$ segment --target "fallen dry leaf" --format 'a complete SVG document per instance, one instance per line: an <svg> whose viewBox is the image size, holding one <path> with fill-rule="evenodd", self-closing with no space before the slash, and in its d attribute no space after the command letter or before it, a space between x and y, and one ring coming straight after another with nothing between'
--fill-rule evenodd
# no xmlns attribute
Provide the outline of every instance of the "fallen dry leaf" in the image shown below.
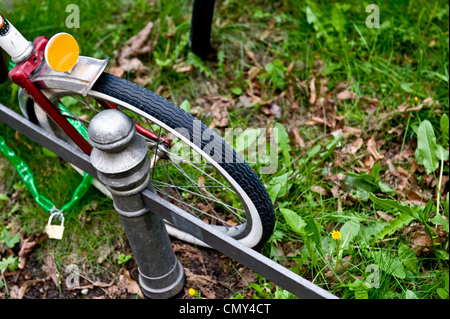
<svg viewBox="0 0 450 319"><path fill-rule="evenodd" d="M123 76L125 72L123 68L120 66L116 66L118 67L113 67L109 69L108 73L109 73L118 77L122 77Z"/></svg>
<svg viewBox="0 0 450 319"><path fill-rule="evenodd" d="M394 219L395 218L391 215L379 210L376 211L376 212L382 219L386 221L390 221Z"/></svg>
<svg viewBox="0 0 450 319"><path fill-rule="evenodd" d="M251 95L252 99L252 103L262 105L268 105L272 103L274 99L275 98L268 99L264 99L260 97L255 95Z"/></svg>
<svg viewBox="0 0 450 319"><path fill-rule="evenodd" d="M418 222L412 222L403 230L403 234L410 242L410 246L417 256L422 256L432 250L432 244L431 239L426 230L424 225ZM434 243L439 244L446 241L449 234L443 230L441 225L435 228L436 235L438 236L434 236Z"/></svg>
<svg viewBox="0 0 450 319"><path fill-rule="evenodd" d="M336 269L336 272L339 274L341 274L345 272L351 265L352 255L349 255L345 256L340 260Z"/></svg>
<svg viewBox="0 0 450 319"><path fill-rule="evenodd" d="M283 109L278 104L274 103L272 103L270 107L270 111L275 117L276 118L281 118L282 116Z"/></svg>
<svg viewBox="0 0 450 319"><path fill-rule="evenodd" d="M18 299L20 289L18 285L13 285L10 290L9 293L9 294L12 300L13 299Z"/></svg>
<svg viewBox="0 0 450 319"><path fill-rule="evenodd" d="M136 281L131 278L129 271L125 269L124 274L119 277L119 284L121 284L125 286L129 293L139 295L139 297L144 298L144 296L141 290L139 285Z"/></svg>
<svg viewBox="0 0 450 319"><path fill-rule="evenodd" d="M233 226L238 226L240 223L237 222L233 217L229 218L227 216L226 223ZM211 206L206 206L206 208L208 208Z"/></svg>
<svg viewBox="0 0 450 319"><path fill-rule="evenodd" d="M186 279L189 282L193 284L199 285L205 285L216 284L217 282L214 278L208 275L199 275L195 274L191 271L189 269L185 269Z"/></svg>
<svg viewBox="0 0 450 319"><path fill-rule="evenodd" d="M341 128L336 130L335 130L331 132L331 136L332 134L334 138L337 138L343 134L343 130Z"/></svg>
<svg viewBox="0 0 450 319"><path fill-rule="evenodd" d="M22 241L20 250L18 254L19 260L19 269L24 269L26 261L27 255L31 252L32 252L36 245L42 243L48 236L44 233L37 236L32 235Z"/></svg>
<svg viewBox="0 0 450 319"><path fill-rule="evenodd" d="M409 162L411 162L411 166L410 171L411 173L415 173L418 168L420 167L415 158L411 158L413 159Z"/></svg>
<svg viewBox="0 0 450 319"><path fill-rule="evenodd" d="M55 258L51 255L49 255L44 258L44 269L47 274L52 280L56 287L59 287L59 282L56 273L56 267L54 259Z"/></svg>
<svg viewBox="0 0 450 319"><path fill-rule="evenodd" d="M247 95L241 95L239 98L239 100L236 105L237 109L239 107L249 108L253 107L253 103L251 97Z"/></svg>
<svg viewBox="0 0 450 319"><path fill-rule="evenodd" d="M287 69L287 72L286 73L290 75L291 75L295 65L295 63L293 60L289 65Z"/></svg>
<svg viewBox="0 0 450 319"><path fill-rule="evenodd" d="M183 61L183 63L182 63L178 65L174 65L173 68L176 72L181 73L186 73L190 72L193 68L192 65L189 65L185 66Z"/></svg>
<svg viewBox="0 0 450 319"><path fill-rule="evenodd" d="M311 190L321 195L325 196L329 196L331 195L330 191L321 186L317 185L313 185L311 188Z"/></svg>
<svg viewBox="0 0 450 319"><path fill-rule="evenodd" d="M131 57L133 58L124 59L120 60L121 66L122 69L123 67L124 72L129 72L134 70L137 71L144 71L145 69L144 65L142 61L136 57Z"/></svg>
<svg viewBox="0 0 450 319"><path fill-rule="evenodd" d="M203 257L200 250L197 249L191 245L183 243L178 241L173 241L172 244L173 252L181 254L185 257L191 260L195 260L200 261L203 265Z"/></svg>
<svg viewBox="0 0 450 319"><path fill-rule="evenodd" d="M317 58L316 59L314 62L312 73L317 74L321 74L325 66L325 63L321 60Z"/></svg>
<svg viewBox="0 0 450 319"><path fill-rule="evenodd" d="M99 251L99 255L96 260L98 264L99 264L103 263L106 259L111 253L113 251L113 247L109 246L105 247L104 247L100 253Z"/></svg>
<svg viewBox="0 0 450 319"><path fill-rule="evenodd" d="M260 37L261 40L263 40L265 39L272 34L275 27L275 22L274 20L270 20L268 24L268 28L264 31Z"/></svg>
<svg viewBox="0 0 450 319"><path fill-rule="evenodd" d="M102 288L106 288L111 286L114 284L114 280L113 279L110 283L106 283L98 281L92 282L91 284L82 286L76 286L68 289L76 290L75 289L81 290L86 289L92 289L96 287Z"/></svg>
<svg viewBox="0 0 450 319"><path fill-rule="evenodd" d="M325 120L322 118L314 116L310 120L306 121L306 124L309 125L323 125L325 124ZM333 125L328 122L326 122L326 125L329 127L333 127L331 126Z"/></svg>
<svg viewBox="0 0 450 319"><path fill-rule="evenodd" d="M135 295L139 295L140 298L145 298L137 282L131 278L129 271L123 268L123 274L120 274L118 282L116 285L108 284L103 284L107 289L108 294L113 298L121 298L124 294L129 293Z"/></svg>
<svg viewBox="0 0 450 319"><path fill-rule="evenodd" d="M118 60L119 64L123 71L128 72L134 70L141 71L146 70L142 62L137 56L145 54L150 54L153 49L156 40L152 42L150 40L150 36L153 30L154 26L154 22L149 22L140 32L128 40L123 47L122 47L118 56Z"/></svg>
<svg viewBox="0 0 450 319"><path fill-rule="evenodd" d="M356 153L362 146L364 142L364 140L362 138L358 137L352 144L351 148L350 149L350 153L352 154L356 154Z"/></svg>
<svg viewBox="0 0 450 319"><path fill-rule="evenodd" d="M335 198L337 198L344 192L341 189L340 185L333 185L333 187L331 189L332 196Z"/></svg>
<svg viewBox="0 0 450 319"><path fill-rule="evenodd" d="M23 282L17 294L17 299L23 299L24 296L27 292L30 286L34 284L39 282L46 281L46 279L39 279L35 280L30 280Z"/></svg>
<svg viewBox="0 0 450 319"><path fill-rule="evenodd" d="M254 272L246 268L240 268L239 271L239 276L240 280L237 284L237 286L244 288L246 288L250 286L251 284L256 282L257 280Z"/></svg>
<svg viewBox="0 0 450 319"><path fill-rule="evenodd" d="M378 104L379 102L378 98L375 98L363 96L361 98L369 102L369 103Z"/></svg>
<svg viewBox="0 0 450 319"><path fill-rule="evenodd" d="M367 149L370 154L374 157L375 161L378 161L384 158L385 157L378 152L376 143L373 137L371 137L367 143Z"/></svg>
<svg viewBox="0 0 450 319"><path fill-rule="evenodd" d="M422 101L423 106L424 105L430 107L434 105L435 104L439 104L439 102L434 101L432 97L428 97L426 98Z"/></svg>
<svg viewBox="0 0 450 319"><path fill-rule="evenodd" d="M370 155L368 156L366 156L364 160L364 165L367 169L371 170L375 164L375 162L372 156Z"/></svg>
<svg viewBox="0 0 450 319"><path fill-rule="evenodd" d="M206 275L199 275L195 274L191 271L189 269L185 269L186 281L186 285L191 287L194 286L201 290L202 293L206 298L211 299L216 299L216 294L212 286L218 284L218 282L210 276Z"/></svg>
<svg viewBox="0 0 450 319"><path fill-rule="evenodd" d="M343 132L347 135L353 135L359 137L361 136L362 132L362 130L361 129L351 128L353 127L344 126L343 128Z"/></svg>
<svg viewBox="0 0 450 319"><path fill-rule="evenodd" d="M407 111L406 110L409 106L409 104L408 104L406 102L402 103L399 107L398 105L398 111L403 112Z"/></svg>
<svg viewBox="0 0 450 319"><path fill-rule="evenodd" d="M342 153L338 151L336 151L336 154L333 162L335 166L342 168L340 169L344 169L343 162L342 164L343 159L342 157Z"/></svg>
<svg viewBox="0 0 450 319"><path fill-rule="evenodd" d="M390 159L387 159L386 162L388 166L389 170L390 173L395 176L400 178L401 176L399 172L398 172Z"/></svg>
<svg viewBox="0 0 450 319"><path fill-rule="evenodd" d="M417 253L421 251L423 252L424 250L428 251L428 246L429 248L432 244L431 240L425 229L423 228L424 229L419 229L415 231L412 235L411 240L412 240L412 244L411 248Z"/></svg>
<svg viewBox="0 0 450 319"><path fill-rule="evenodd" d="M258 69L260 66L259 62L258 62L254 53L246 48L245 47L245 52L246 54L251 60Z"/></svg>
<svg viewBox="0 0 450 319"><path fill-rule="evenodd" d="M391 127L393 128L389 129L388 133L390 134L394 134L399 136L403 134L404 133L403 124L401 124L395 127Z"/></svg>
<svg viewBox="0 0 450 319"><path fill-rule="evenodd" d="M409 172L404 169L403 167L399 166L397 169L398 172L403 175L409 178L410 180L413 184L417 183L417 179Z"/></svg>
<svg viewBox="0 0 450 319"><path fill-rule="evenodd" d="M409 190L406 194L409 201L415 205L420 206L425 206L427 202L424 198L414 191L413 190Z"/></svg>
<svg viewBox="0 0 450 319"><path fill-rule="evenodd" d="M211 103L207 108L211 113L212 118L213 116L213 121L210 126L210 128L221 127L228 127L229 123L227 109L231 109L234 105L234 101L229 98L221 96L213 96L211 97L206 97L205 100L206 103Z"/></svg>
<svg viewBox="0 0 450 319"><path fill-rule="evenodd" d="M402 191L409 188L410 187L410 183L408 179L397 171L397 170L390 159L387 159L386 161L386 165L387 163L389 169L386 172L390 173L393 176L397 177L400 181L401 182L397 184L397 189L401 191Z"/></svg>
<svg viewBox="0 0 450 319"><path fill-rule="evenodd" d="M116 285L104 284L106 285L108 294L113 298L120 298L124 294L128 293L136 295L139 295L139 297L144 298L144 296L137 282L131 278L129 271L123 268L123 274L120 274L119 277L118 284Z"/></svg>
<svg viewBox="0 0 450 319"><path fill-rule="evenodd" d="M309 103L312 105L314 105L316 101L317 97L316 89L315 84L315 77L313 76L312 75L309 79L309 90L310 94Z"/></svg>
<svg viewBox="0 0 450 319"><path fill-rule="evenodd" d="M357 98L357 94L348 90L343 90L345 91L339 92L336 96L336 98L339 100L337 101L342 101L346 100L355 99Z"/></svg>
<svg viewBox="0 0 450 319"><path fill-rule="evenodd" d="M298 147L302 148L306 147L306 145L303 139L300 135L298 127L294 124L291 129L292 134L293 134Z"/></svg>
<svg viewBox="0 0 450 319"><path fill-rule="evenodd" d="M260 69L259 67L258 67L252 67L247 73L249 81L252 82L255 78L256 80L258 73L259 75Z"/></svg>

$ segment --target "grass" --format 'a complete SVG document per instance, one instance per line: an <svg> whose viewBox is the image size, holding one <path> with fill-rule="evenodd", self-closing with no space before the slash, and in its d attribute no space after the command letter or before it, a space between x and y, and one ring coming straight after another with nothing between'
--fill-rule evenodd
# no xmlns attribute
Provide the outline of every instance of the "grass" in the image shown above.
<svg viewBox="0 0 450 319"><path fill-rule="evenodd" d="M448 153L448 132L441 124L442 117L449 112L448 88L449 46L448 3L441 1L403 1L377 2L380 9L380 28L366 28L367 4L356 1L254 1L251 7L235 0L224 1L216 6L212 38L218 57L213 61L200 61L190 54L186 41L189 31L191 2L182 6L173 1L124 1L120 4L96 1L80 1L81 29L68 30L65 26L67 1L54 2L29 0L18 2L2 11L29 39L66 30L78 38L83 54L99 58L114 57L125 42L151 21L155 22L159 37L152 55L141 57L147 70L141 73L126 72L123 77L136 80L179 105L185 100L189 101L193 113L209 124L214 120L207 108L207 97L224 96L233 100L233 106L227 110L230 127L259 128L276 126L286 131L285 139L281 140L277 173L261 176L274 201L276 214L276 229L262 252L342 298L401 299L409 298L438 299L448 294L448 182L438 197L436 192L440 174L448 181L448 157L432 173L427 171L414 154L418 147L417 131L424 121L430 121L437 141ZM71 239L61 242L47 241L39 248L43 255L52 251L60 268L75 260L99 276L116 271L118 254L125 253L125 239L118 219L109 202L93 191L83 199L78 210L68 216L66 234ZM45 154L40 147L25 139L16 141L12 130L2 125L0 133L35 172L41 191L60 205L67 201L80 179L67 164ZM0 223L11 226L15 220L27 235L38 233L47 222L41 210L30 198L10 166L2 159L0 191L13 201L0 200ZM249 289L255 298L284 298L293 297L259 277ZM0 87L0 102L17 109L13 86L8 82ZM371 192L379 199L388 199L411 206L412 214L402 216L398 207L378 204L368 196ZM429 218L420 218L424 205L431 200L433 206ZM434 218L438 211L447 218L447 231ZM354 92L358 98L339 99L338 94L343 91ZM255 97L248 107L242 106L241 97L250 97ZM343 237L336 242L329 234L339 229ZM118 253L108 255L104 261L97 259L108 249ZM433 247L426 231L429 227L437 244ZM192 67L190 72L176 72L179 65ZM315 83L316 99L312 104L311 83ZM272 104L281 108L281 117L277 117ZM253 162L252 166L257 172L263 164ZM373 139L378 157L368 143ZM252 68L257 71L255 78L248 75ZM355 152L349 151L363 140Z"/></svg>

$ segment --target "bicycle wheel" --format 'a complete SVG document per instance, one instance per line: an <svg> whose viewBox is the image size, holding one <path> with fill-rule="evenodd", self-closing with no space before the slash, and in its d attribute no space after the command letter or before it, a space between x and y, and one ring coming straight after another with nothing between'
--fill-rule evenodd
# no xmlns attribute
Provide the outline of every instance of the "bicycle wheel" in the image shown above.
<svg viewBox="0 0 450 319"><path fill-rule="evenodd" d="M249 247L254 247L266 241L272 233L274 225L274 214L272 202L262 182L244 160L219 135L188 113L164 98L138 85L107 73L103 73L86 97L75 95L70 92L48 90L44 92L53 104L59 105L68 120L80 123L87 128L92 117L104 108L117 108L131 117L137 125L137 132L147 140L152 165L150 173L152 185L158 195L199 218ZM67 140L68 136L34 103L26 109L27 117L36 121L45 129ZM166 223L169 234L182 240L202 245L206 244Z"/></svg>

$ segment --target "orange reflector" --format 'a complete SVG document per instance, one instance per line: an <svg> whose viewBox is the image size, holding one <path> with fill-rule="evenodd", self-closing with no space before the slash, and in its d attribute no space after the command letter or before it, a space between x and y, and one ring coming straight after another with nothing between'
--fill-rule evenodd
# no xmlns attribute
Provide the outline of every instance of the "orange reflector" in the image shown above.
<svg viewBox="0 0 450 319"><path fill-rule="evenodd" d="M66 72L70 70L74 67L78 60L79 54L79 46L75 38L69 34L65 33L58 33L51 38L48 43L46 47L45 54L45 58L49 66L54 70L58 72Z"/></svg>

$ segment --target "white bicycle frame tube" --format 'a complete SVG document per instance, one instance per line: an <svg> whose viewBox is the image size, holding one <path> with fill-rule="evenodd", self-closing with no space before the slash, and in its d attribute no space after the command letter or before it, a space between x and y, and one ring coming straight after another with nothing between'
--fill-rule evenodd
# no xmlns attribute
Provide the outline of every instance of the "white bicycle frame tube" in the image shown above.
<svg viewBox="0 0 450 319"><path fill-rule="evenodd" d="M22 35L0 12L0 47L8 53L11 57L14 63L18 63L23 61L29 57L33 51L33 44L22 36Z"/></svg>

